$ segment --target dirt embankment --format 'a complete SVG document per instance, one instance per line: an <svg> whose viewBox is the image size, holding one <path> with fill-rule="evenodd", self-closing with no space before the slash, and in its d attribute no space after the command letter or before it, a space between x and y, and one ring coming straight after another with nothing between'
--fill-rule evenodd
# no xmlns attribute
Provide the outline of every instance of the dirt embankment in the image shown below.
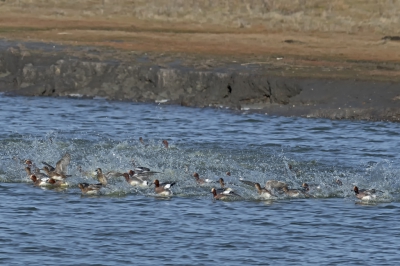
<svg viewBox="0 0 400 266"><path fill-rule="evenodd" d="M390 1L382 2L340 0L334 1L256 1L165 1L161 0L135 1L34 1L6 1L0 2L0 74L0 90L26 95L60 96L77 95L106 97L111 99L180 104L187 106L212 106L254 111L272 114L317 117L400 121L400 43L397 10L400 10L400 2Z"/></svg>

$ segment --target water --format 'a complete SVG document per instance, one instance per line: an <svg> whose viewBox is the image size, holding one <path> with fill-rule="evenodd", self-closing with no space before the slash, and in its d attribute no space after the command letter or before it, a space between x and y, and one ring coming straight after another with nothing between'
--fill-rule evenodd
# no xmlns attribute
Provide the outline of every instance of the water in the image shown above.
<svg viewBox="0 0 400 266"><path fill-rule="evenodd" d="M11 97L0 95L0 159L0 209L1 213L0 238L0 263L6 265L119 265L127 264L156 265L207 265L211 264L234 265L307 265L311 264L326 265L394 265L400 261L399 245L400 227L398 220L400 212L399 165L400 124L382 122L346 121L276 117L257 114L236 113L228 110L187 108L182 107L87 99ZM77 186L79 182L97 183L91 173L99 166L105 171L115 170L125 172L133 168L133 163L162 172L156 178L178 182L173 188L174 196L170 198L155 197L152 188L138 188L130 186L121 178L113 179L100 196L83 196ZM41 160L54 164L66 151L71 154L69 188L61 190L36 188L32 185L20 160L29 158L41 167ZM269 178L285 181L293 188L299 188L303 182L320 185L321 189L314 190L310 198L291 199L280 194L272 201L261 200L254 188L240 182L240 178L264 184ZM210 192L212 185L198 186L191 175L197 171L201 176L216 180L220 177L242 197L231 201L213 201ZM382 191L375 202L359 202L351 190L354 185L364 188L375 188ZM166 150L160 142L166 138L171 146ZM344 185L338 186L333 183L338 178ZM145 146L138 141L139 137L144 137ZM78 166L88 173L79 172ZM232 176L224 175L229 170Z"/></svg>

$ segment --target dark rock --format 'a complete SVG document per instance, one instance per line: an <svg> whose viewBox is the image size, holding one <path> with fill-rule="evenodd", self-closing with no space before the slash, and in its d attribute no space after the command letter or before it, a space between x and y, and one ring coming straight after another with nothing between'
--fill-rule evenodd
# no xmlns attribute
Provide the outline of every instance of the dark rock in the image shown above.
<svg viewBox="0 0 400 266"><path fill-rule="evenodd" d="M144 60L138 56L130 60L88 59L87 53L76 57L76 53L60 50L48 52L44 49L23 49L13 44L7 49L0 50L0 91L18 95L33 96L68 96L103 97L113 100L127 100L201 107L225 107L249 111L288 116L321 117L333 119L360 119L400 121L400 87L398 83L361 81L350 80L289 78L270 75L267 68L232 66L213 68L203 69L185 66L176 63L172 66L152 60Z"/></svg>
<svg viewBox="0 0 400 266"><path fill-rule="evenodd" d="M400 36L385 36L381 39L383 40L398 41L400 41Z"/></svg>

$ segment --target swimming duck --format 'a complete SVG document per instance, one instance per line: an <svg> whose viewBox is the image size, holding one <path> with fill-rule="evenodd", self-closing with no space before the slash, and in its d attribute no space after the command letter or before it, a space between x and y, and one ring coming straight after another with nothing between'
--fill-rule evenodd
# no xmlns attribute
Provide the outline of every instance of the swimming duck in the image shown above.
<svg viewBox="0 0 400 266"><path fill-rule="evenodd" d="M65 174L67 173L67 168L70 162L71 158L70 154L66 153L56 164L55 168L49 164L45 162L41 162L45 165L46 165L43 169L48 176L56 180L62 180L70 176L70 175Z"/></svg>
<svg viewBox="0 0 400 266"><path fill-rule="evenodd" d="M160 184L159 180L157 179L153 182L155 185L155 190L154 190L156 194L163 196L169 196L173 194L171 190L169 189L176 183L174 182L170 183Z"/></svg>
<svg viewBox="0 0 400 266"><path fill-rule="evenodd" d="M97 168L95 172L96 172L96 176L98 172L99 172L104 175L107 179L115 178L123 176L123 173L116 171L109 171L105 173L103 173L101 168Z"/></svg>
<svg viewBox="0 0 400 266"><path fill-rule="evenodd" d="M108 182L104 174L103 173L101 168L97 168L95 171L96 175L96 177L100 183L104 186L105 186L109 183Z"/></svg>
<svg viewBox="0 0 400 266"><path fill-rule="evenodd" d="M214 181L210 179L202 179L200 178L198 173L196 171L193 175L193 178L194 176L196 182L200 185L206 184L209 183L213 183Z"/></svg>
<svg viewBox="0 0 400 266"><path fill-rule="evenodd" d="M97 184L79 183L78 186L81 190L82 194L92 195L96 195L100 194L100 191L103 186L101 183Z"/></svg>
<svg viewBox="0 0 400 266"><path fill-rule="evenodd" d="M299 190L295 189L288 189L288 187L284 186L282 189L283 192L289 197L295 198L303 196L305 196L305 194Z"/></svg>
<svg viewBox="0 0 400 266"><path fill-rule="evenodd" d="M364 201L367 201L376 199L377 195L376 196L377 190L373 189L369 190L365 189L359 190L357 186L354 186L353 191L354 191L357 198Z"/></svg>
<svg viewBox="0 0 400 266"><path fill-rule="evenodd" d="M34 174L30 176L30 178L33 182L35 186L45 187L47 186L51 186L51 184L49 182L50 178L37 178Z"/></svg>
<svg viewBox="0 0 400 266"><path fill-rule="evenodd" d="M16 156L15 155L12 159L17 162L25 166L25 171L27 170L26 167L28 167L31 172L32 170L32 173L27 175L36 174L40 173L40 169L36 167L36 165L30 160L29 159L23 160Z"/></svg>
<svg viewBox="0 0 400 266"><path fill-rule="evenodd" d="M40 172L40 171L36 173L37 172L33 173L32 174L31 168L27 166L26 168L25 166L25 170L28 176L30 177L31 175L35 175L36 177L41 179L42 178L50 178L45 174Z"/></svg>
<svg viewBox="0 0 400 266"><path fill-rule="evenodd" d="M64 180L56 180L52 178L49 178L49 179L48 183L51 184L52 187L66 187L68 186L68 182L67 184Z"/></svg>
<svg viewBox="0 0 400 266"><path fill-rule="evenodd" d="M169 146L169 144L167 140L163 140L162 143L167 150Z"/></svg>
<svg viewBox="0 0 400 266"><path fill-rule="evenodd" d="M139 177L135 176L134 172L131 170L133 172L132 176L131 173L124 173L123 175L125 179L130 185L135 186L147 186L149 185L148 181L140 179Z"/></svg>
<svg viewBox="0 0 400 266"><path fill-rule="evenodd" d="M119 172L114 171L110 171L104 174L101 168L97 168L95 171L95 173L96 177L101 184L103 184L103 186L106 186L108 183L107 179L123 176L123 174Z"/></svg>
<svg viewBox="0 0 400 266"><path fill-rule="evenodd" d="M308 193L311 191L309 190L320 190L321 188L321 186L316 184L309 184L304 182L303 184L302 182L302 188L303 192Z"/></svg>
<svg viewBox="0 0 400 266"><path fill-rule="evenodd" d="M217 193L217 191L214 187L213 189L212 187L211 192L213 195L213 199L218 200L226 200L233 199L235 195L233 194L228 193L228 194L221 193Z"/></svg>
<svg viewBox="0 0 400 266"><path fill-rule="evenodd" d="M258 193L262 198L269 199L274 198L274 196L271 191L270 191L265 188L261 188L260 184L259 183L255 183L255 188L256 188Z"/></svg>
<svg viewBox="0 0 400 266"><path fill-rule="evenodd" d="M225 183L223 178L219 178L219 180L218 181L222 189L223 188L225 187Z"/></svg>
<svg viewBox="0 0 400 266"><path fill-rule="evenodd" d="M240 195L236 194L232 188L227 188L225 187L225 183L223 178L221 178L217 181L220 183L221 188L216 189L217 193L224 194L234 194L238 196Z"/></svg>
<svg viewBox="0 0 400 266"><path fill-rule="evenodd" d="M31 171L35 174L36 174L40 173L40 169L29 159L27 159L23 161L23 165L24 164L28 167L29 167Z"/></svg>
<svg viewBox="0 0 400 266"><path fill-rule="evenodd" d="M301 189L300 189L303 194L307 197L316 197L313 194L317 193L321 191L321 186L317 184L310 184L303 182L305 183L302 183Z"/></svg>

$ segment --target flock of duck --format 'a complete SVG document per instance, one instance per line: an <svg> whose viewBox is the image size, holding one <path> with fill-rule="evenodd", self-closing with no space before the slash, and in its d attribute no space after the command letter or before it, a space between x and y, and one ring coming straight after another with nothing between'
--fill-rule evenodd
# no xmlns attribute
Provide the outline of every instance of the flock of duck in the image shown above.
<svg viewBox="0 0 400 266"><path fill-rule="evenodd" d="M153 171L146 167L135 167L134 170L130 170L124 173L111 171L104 174L101 168L97 168L93 174L97 177L98 183L79 183L78 185L82 194L89 195L99 195L103 189L107 187L110 179L118 177L123 177L128 184L132 186L143 187L149 187L154 185L154 194L160 196L169 197L173 195L171 188L177 182L160 182L155 176L162 173ZM67 153L53 166L46 162L42 162L43 167L39 168L29 159L23 161L27 173L34 186L52 188L68 187L68 176L68 166L71 160L71 155ZM282 181L274 180L267 180L264 188L259 183L248 180L239 179L239 181L246 185L253 187L258 194L259 198L268 200L275 199L281 196L292 198L302 197L304 198L313 197L312 192L321 188L317 185L310 185L304 182L300 189L295 189L289 188L288 184ZM219 178L218 181L200 178L199 173L194 173L193 178L197 185L202 186L206 185L212 187L211 191L214 200L233 200L243 198L234 189L227 187L223 178ZM352 190L357 198L363 201L374 200L381 191L375 190L360 189L355 185ZM342 182L337 179L332 184L332 186L343 186ZM164 146L168 147L167 141L163 141ZM83 175L91 175L86 173L79 169ZM230 171L225 174L230 177Z"/></svg>

